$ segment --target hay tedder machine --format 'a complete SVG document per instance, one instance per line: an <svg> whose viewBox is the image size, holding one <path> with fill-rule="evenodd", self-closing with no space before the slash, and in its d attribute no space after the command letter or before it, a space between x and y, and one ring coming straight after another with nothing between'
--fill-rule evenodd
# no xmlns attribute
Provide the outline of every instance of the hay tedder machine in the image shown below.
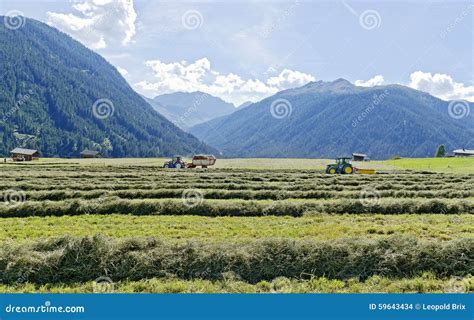
<svg viewBox="0 0 474 320"><path fill-rule="evenodd" d="M193 168L200 167L205 169L215 164L216 160L215 156L211 155L194 155L190 163L186 163L181 156L174 156L171 160L164 163L163 168L173 168L178 169Z"/></svg>
<svg viewBox="0 0 474 320"><path fill-rule="evenodd" d="M361 174L374 174L376 173L374 169L364 169L353 167L351 163L350 164L351 157L340 157L336 159L336 163L331 164L327 165L326 172L326 173L331 174L352 174L356 173Z"/></svg>

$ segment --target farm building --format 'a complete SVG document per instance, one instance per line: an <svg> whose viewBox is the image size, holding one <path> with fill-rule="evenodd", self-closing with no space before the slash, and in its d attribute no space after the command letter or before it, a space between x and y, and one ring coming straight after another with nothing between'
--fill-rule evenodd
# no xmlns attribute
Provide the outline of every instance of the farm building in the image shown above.
<svg viewBox="0 0 474 320"><path fill-rule="evenodd" d="M38 151L39 150L20 148L14 148L10 153L13 160L14 161L29 161L38 159L40 155Z"/></svg>
<svg viewBox="0 0 474 320"><path fill-rule="evenodd" d="M100 153L97 151L96 151L85 149L80 154L81 158L96 158L100 157Z"/></svg>
<svg viewBox="0 0 474 320"><path fill-rule="evenodd" d="M453 151L454 156L459 157L473 157L474 155L474 150L464 149L457 149Z"/></svg>
<svg viewBox="0 0 474 320"><path fill-rule="evenodd" d="M356 153L352 153L352 157L353 161L367 161L369 160L369 156L368 158L367 154Z"/></svg>

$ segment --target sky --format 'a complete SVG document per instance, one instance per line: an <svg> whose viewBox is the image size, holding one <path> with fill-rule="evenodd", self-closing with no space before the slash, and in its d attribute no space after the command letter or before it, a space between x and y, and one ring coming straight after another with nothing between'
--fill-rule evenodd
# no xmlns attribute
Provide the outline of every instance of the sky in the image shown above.
<svg viewBox="0 0 474 320"><path fill-rule="evenodd" d="M240 1L234 0L222 1L92 0L0 0L0 15L19 14L42 21L67 33L101 55L116 67L135 90L148 97L179 91L203 91L238 105L247 101L257 101L281 90L301 86L311 81L328 81L344 78L359 86L371 86L397 83L428 92L444 100L474 100L474 47L474 1L464 1Z"/></svg>

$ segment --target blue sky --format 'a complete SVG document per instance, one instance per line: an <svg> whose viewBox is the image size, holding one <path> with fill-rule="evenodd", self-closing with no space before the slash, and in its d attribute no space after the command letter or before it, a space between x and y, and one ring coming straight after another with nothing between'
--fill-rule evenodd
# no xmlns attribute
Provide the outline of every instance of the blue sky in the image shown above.
<svg viewBox="0 0 474 320"><path fill-rule="evenodd" d="M472 1L324 1L197 1L109 0L39 1L1 0L0 14L17 10L26 16L46 22L68 33L102 55L119 69L127 80L137 91L150 97L167 92L202 90L238 104L248 100L256 101L283 89L299 86L309 81L344 78L359 85L376 85L398 83L429 92L443 99L464 99L474 101L473 64L473 19L474 5Z"/></svg>

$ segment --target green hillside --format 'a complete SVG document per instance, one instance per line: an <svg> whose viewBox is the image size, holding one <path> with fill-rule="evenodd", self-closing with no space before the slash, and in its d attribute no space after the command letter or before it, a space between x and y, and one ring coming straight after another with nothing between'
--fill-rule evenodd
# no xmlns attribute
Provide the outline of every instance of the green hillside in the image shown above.
<svg viewBox="0 0 474 320"><path fill-rule="evenodd" d="M443 143L449 151L458 148L469 148L474 141L474 113L458 119L450 116L448 103L423 92L398 85L380 86L369 88L355 86L342 78L333 82L312 82L300 88L283 91L228 116L219 118L193 127L189 132L221 151L225 157L316 158L333 158L355 152L366 153L373 159L387 159L394 155L405 157L432 157L438 146Z"/></svg>
<svg viewBox="0 0 474 320"><path fill-rule="evenodd" d="M19 146L39 149L43 156L76 156L85 148L99 150L104 156L154 156L171 155L176 153L189 154L196 152L209 152L213 150L200 142L193 136L182 131L156 112L129 86L116 69L103 58L73 39L57 30L37 21L28 19L23 28L12 30L6 28L1 17L0 22L0 68L2 75L0 80L0 154L6 155L13 148Z"/></svg>

